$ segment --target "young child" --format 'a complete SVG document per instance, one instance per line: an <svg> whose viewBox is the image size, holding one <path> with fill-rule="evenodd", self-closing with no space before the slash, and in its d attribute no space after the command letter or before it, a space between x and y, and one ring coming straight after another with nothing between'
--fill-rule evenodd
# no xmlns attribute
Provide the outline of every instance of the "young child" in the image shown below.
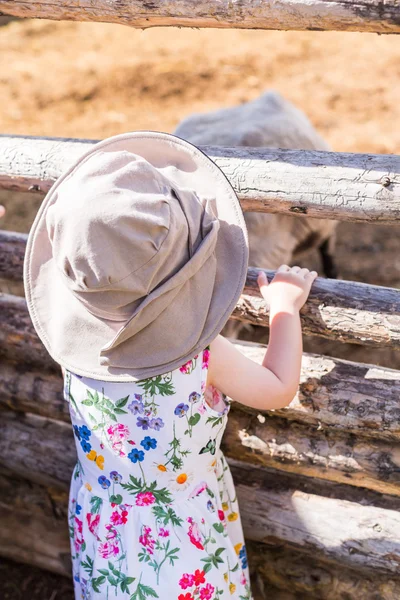
<svg viewBox="0 0 400 600"><path fill-rule="evenodd" d="M261 410L285 407L295 395L299 380L302 345L299 313L317 273L283 264L269 285L263 272L257 278L261 293L270 306L270 342L261 366L248 359L220 334L244 287L248 261L247 233L237 197L220 169L196 147L173 135L155 132L136 132L112 137L95 145L59 178L44 200L29 234L24 269L26 298L33 324L52 357L60 364L64 375L64 396L69 405L78 458L70 483L69 520L75 599L162 600L252 600L248 566L238 504L230 470L220 448L231 399Z"/></svg>

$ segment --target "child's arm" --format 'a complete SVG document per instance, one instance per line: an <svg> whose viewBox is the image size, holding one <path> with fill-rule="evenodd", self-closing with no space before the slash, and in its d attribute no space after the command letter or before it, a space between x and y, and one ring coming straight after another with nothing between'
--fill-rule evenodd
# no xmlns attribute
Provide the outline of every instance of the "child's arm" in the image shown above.
<svg viewBox="0 0 400 600"><path fill-rule="evenodd" d="M211 384L234 400L254 408L267 410L287 406L295 395L299 384L302 350L302 337L299 313L308 296L311 286L317 275L315 271L282 265L269 285L264 272L260 272L258 279L261 293L270 305L270 338L262 366L244 356L233 344L220 335L210 344L210 358L207 384Z"/></svg>

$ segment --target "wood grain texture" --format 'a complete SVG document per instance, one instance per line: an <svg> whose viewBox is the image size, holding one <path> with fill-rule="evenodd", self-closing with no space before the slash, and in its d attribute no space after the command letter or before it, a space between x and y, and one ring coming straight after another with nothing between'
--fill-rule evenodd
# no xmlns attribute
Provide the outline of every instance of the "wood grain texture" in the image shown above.
<svg viewBox="0 0 400 600"><path fill-rule="evenodd" d="M310 427L309 431L324 432L328 435L351 434L355 439L361 438L400 443L400 371L346 361L318 355L303 354L299 391L289 406L283 409L262 413L242 405L237 405L241 412L245 411L250 421L256 418L261 422L267 414ZM68 423L69 419L68 405L63 398L62 391L63 384L60 369L54 362L57 371L49 370L43 365L40 367L3 360L0 372L0 403L4 408L22 412L28 412ZM240 352L261 365L267 346L248 342L239 342L232 340Z"/></svg>
<svg viewBox="0 0 400 600"><path fill-rule="evenodd" d="M72 568L71 564L67 514L68 492L52 488L46 488L35 483L5 474L0 472L0 555L16 561L29 564L70 577Z"/></svg>
<svg viewBox="0 0 400 600"><path fill-rule="evenodd" d="M17 0L1 0L0 9L4 14L27 18L41 18L59 20L94 21L117 23L143 29L158 26L164 26L297 30L309 29L314 30L365 31L384 33L400 33L400 21L397 2L393 0L375 2L371 0L312 0L312 2L289 0L277 0L272 3L265 1L241 0L237 2L204 0L154 0L147 2L136 0L120 0L116 1L98 0L94 3L89 0L74 1L68 0L60 0L49 2L34 0L29 2Z"/></svg>
<svg viewBox="0 0 400 600"><path fill-rule="evenodd" d="M392 600L398 600L400 593L400 580L395 576L379 576L375 571L363 572L362 577L358 572L324 560L315 553L311 555L298 550L292 550L280 545L272 546L258 543L248 540L246 544L249 557L249 564L255 575L255 584L261 592L261 597L265 600L271 599L276 600L277 596L271 593L271 589L279 589L281 594L288 593L288 599L299 600Z"/></svg>
<svg viewBox="0 0 400 600"><path fill-rule="evenodd" d="M287 472L360 487L400 497L400 446L390 441L357 438L353 435L303 425L272 417L265 417L260 421L255 414L249 415L234 407L228 421L223 446L226 455L230 458ZM1 412L0 433L0 454L3 466L22 477L36 481L44 485L62 486L68 482L75 458L74 437L69 423L53 420L36 414L6 411Z"/></svg>
<svg viewBox="0 0 400 600"><path fill-rule="evenodd" d="M400 157L393 155L373 155L297 150L284 150L264 148L227 148L216 146L199 146L221 168L235 189L244 210L350 221L396 224L400 218ZM45 194L58 176L97 140L28 137L0 135L0 188L21 191L35 191Z"/></svg>
<svg viewBox="0 0 400 600"><path fill-rule="evenodd" d="M300 313L303 333L307 335L316 335L331 339L375 347L382 346L400 349L400 290L354 282L318 278L314 283L308 299ZM36 335L29 319L24 299L0 293L0 347L18 338L22 353L28 338L25 340L20 329L32 340ZM268 327L269 315L267 304L259 293L256 280L259 269L249 267L244 291L232 314L232 318L260 326ZM23 239L15 242L15 257L10 260L6 257L14 255L12 251L6 251L0 264L4 270L0 276L13 269L13 260L20 265L21 261L17 254L22 252ZM2 244L10 248L9 235L0 233L0 252ZM270 281L275 272L265 270ZM34 356L29 351L28 356ZM16 271L21 268L17 265Z"/></svg>

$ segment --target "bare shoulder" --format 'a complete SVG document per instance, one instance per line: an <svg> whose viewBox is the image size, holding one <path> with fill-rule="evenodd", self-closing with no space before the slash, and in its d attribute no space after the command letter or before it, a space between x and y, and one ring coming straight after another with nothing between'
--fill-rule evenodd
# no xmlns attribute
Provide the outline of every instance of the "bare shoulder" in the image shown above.
<svg viewBox="0 0 400 600"><path fill-rule="evenodd" d="M222 335L218 335L210 344L209 365L207 383L214 386L233 400L251 407L265 410L284 407L290 402L281 382L274 373L262 365L245 356L236 346Z"/></svg>

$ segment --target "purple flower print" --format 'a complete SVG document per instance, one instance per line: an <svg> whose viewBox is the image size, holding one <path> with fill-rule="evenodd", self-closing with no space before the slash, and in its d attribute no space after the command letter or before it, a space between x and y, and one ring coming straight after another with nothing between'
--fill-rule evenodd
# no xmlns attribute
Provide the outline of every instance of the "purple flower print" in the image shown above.
<svg viewBox="0 0 400 600"><path fill-rule="evenodd" d="M195 403L200 400L201 396L198 392L194 391L189 396L189 402L191 403Z"/></svg>
<svg viewBox="0 0 400 600"><path fill-rule="evenodd" d="M164 423L161 418L159 418L158 417L150 420L149 425L149 427L153 429L159 431L163 426L164 428Z"/></svg>
<svg viewBox="0 0 400 600"><path fill-rule="evenodd" d="M107 489L110 487L111 483L104 475L103 475L98 478L98 481L102 488Z"/></svg>
<svg viewBox="0 0 400 600"><path fill-rule="evenodd" d="M143 461L144 459L144 451L136 449L132 449L130 453L128 454L128 458L134 463Z"/></svg>
<svg viewBox="0 0 400 600"><path fill-rule="evenodd" d="M110 474L110 479L116 483L120 483L122 479L122 475L121 475L116 471L111 471Z"/></svg>
<svg viewBox="0 0 400 600"><path fill-rule="evenodd" d="M188 411L189 407L187 404L181 403L179 404L178 404L174 411L174 414L179 416L180 417L186 416L185 415L187 411Z"/></svg>
<svg viewBox="0 0 400 600"><path fill-rule="evenodd" d="M137 414L143 414L144 410L144 406L143 405L140 401L136 400L133 400L127 407L130 412L136 415Z"/></svg>
<svg viewBox="0 0 400 600"><path fill-rule="evenodd" d="M144 430L146 430L150 428L150 419L147 417L138 417L136 425Z"/></svg>
<svg viewBox="0 0 400 600"><path fill-rule="evenodd" d="M140 443L141 446L146 450L155 449L157 446L157 440L154 438L149 437L151 436L146 436Z"/></svg>

